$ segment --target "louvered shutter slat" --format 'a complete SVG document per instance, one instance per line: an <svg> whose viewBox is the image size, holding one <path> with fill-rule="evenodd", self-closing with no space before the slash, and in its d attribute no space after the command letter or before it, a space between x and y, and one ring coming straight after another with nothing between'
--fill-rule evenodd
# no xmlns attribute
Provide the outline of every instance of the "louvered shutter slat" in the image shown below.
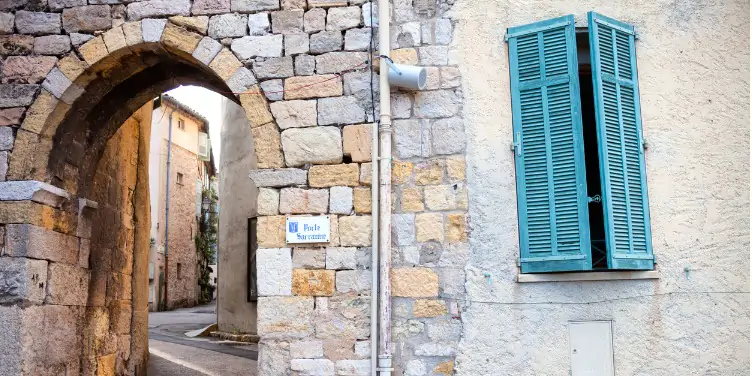
<svg viewBox="0 0 752 376"><path fill-rule="evenodd" d="M574 17L569 16L508 29L514 120L515 151L521 254L520 266L523 273L591 270L591 262L587 208L584 156L577 70Z"/></svg>
<svg viewBox="0 0 752 376"><path fill-rule="evenodd" d="M597 126L605 224L606 243L609 269L652 270L654 262L651 244L645 168L634 40L634 27L590 11L588 16L590 37Z"/></svg>

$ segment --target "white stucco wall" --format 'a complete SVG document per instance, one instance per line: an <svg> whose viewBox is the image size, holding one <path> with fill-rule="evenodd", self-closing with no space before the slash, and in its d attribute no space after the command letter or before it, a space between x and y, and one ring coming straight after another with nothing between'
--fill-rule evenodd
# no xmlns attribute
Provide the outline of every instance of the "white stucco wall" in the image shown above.
<svg viewBox="0 0 752 376"><path fill-rule="evenodd" d="M568 320L613 320L615 375L742 375L749 367L749 3L741 0L710 2L678 1L462 1L456 2L450 14L456 21L453 58L462 70L468 155L467 159L470 202L470 260L466 268L467 301L462 315L463 335L456 363L458 375L569 375ZM649 144L646 159L653 242L660 279L635 281L517 283L518 232L513 154L508 149L513 137L507 47L503 40L506 28L574 13L578 26L587 26L586 13L591 10L635 25L640 36L636 44L644 133Z"/></svg>

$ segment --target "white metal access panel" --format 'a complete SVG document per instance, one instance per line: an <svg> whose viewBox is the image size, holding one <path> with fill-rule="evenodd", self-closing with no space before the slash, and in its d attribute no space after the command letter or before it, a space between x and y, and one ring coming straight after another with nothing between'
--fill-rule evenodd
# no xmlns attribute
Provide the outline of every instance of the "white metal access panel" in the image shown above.
<svg viewBox="0 0 752 376"><path fill-rule="evenodd" d="M613 348L612 333L612 321L582 321L580 322L570 322L569 326L571 369L571 376L614 376Z"/></svg>

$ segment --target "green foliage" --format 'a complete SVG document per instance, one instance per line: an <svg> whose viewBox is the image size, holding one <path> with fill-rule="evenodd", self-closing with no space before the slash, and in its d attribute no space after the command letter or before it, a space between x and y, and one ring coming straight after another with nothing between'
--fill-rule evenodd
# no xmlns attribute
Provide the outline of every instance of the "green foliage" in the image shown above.
<svg viewBox="0 0 752 376"><path fill-rule="evenodd" d="M212 299L214 287L210 283L212 269L208 265L215 260L216 254L217 237L218 229L218 215L216 207L218 197L213 187L211 187L202 191L202 200L208 197L211 203L208 210L202 210L202 215L199 221L199 228L194 240L199 257L199 283L201 290L199 298L199 304L208 304Z"/></svg>

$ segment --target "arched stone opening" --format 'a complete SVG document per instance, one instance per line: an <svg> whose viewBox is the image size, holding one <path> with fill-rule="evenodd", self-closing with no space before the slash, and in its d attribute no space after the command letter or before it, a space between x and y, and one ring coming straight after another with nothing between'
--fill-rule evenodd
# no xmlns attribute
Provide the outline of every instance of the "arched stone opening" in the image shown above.
<svg viewBox="0 0 752 376"><path fill-rule="evenodd" d="M23 241L29 248L36 242L48 242L49 253L58 252L54 247L63 247L71 256L15 254L45 260L29 260L25 272L18 275L30 282L42 281L38 287L28 289L19 302L34 300L31 307L15 306L9 320L18 322L16 355L8 365L23 374L115 374L144 375L148 351L148 262L150 230L148 159L153 98L180 85L197 85L221 93L237 104L242 101L231 92L245 91L257 81L232 53L215 41L162 20L157 34L146 20L117 27L79 47L80 58L71 54L48 74L44 87L29 108L25 120L17 132L15 145L10 158L7 179L25 190L28 197L13 197L15 218L1 218L9 235L20 244L11 245L17 251ZM269 113L264 96L255 95L244 108L256 108L254 113Z"/></svg>

